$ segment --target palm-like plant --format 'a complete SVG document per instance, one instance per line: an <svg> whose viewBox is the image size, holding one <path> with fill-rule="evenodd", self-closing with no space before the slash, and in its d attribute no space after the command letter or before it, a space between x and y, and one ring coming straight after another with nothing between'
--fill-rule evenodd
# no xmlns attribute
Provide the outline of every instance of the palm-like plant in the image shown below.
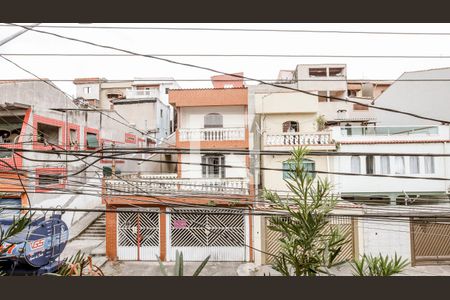
<svg viewBox="0 0 450 300"><path fill-rule="evenodd" d="M337 199L331 192L331 186L329 182L313 176L303 165L303 161L308 152L306 148L301 148L294 149L290 163L289 178L284 180L294 196L282 200L279 195L266 190L264 194L265 198L270 201L273 207L287 213L287 217L271 217L270 229L281 233L279 254L275 258L274 269L278 271L285 276L315 276L321 274L329 274L329 268L337 265L336 259L344 245L348 242L345 236L335 227L330 226L328 217L335 206Z"/></svg>
<svg viewBox="0 0 450 300"><path fill-rule="evenodd" d="M359 259L355 259L353 263L352 262L353 274L355 276L390 276L401 273L406 267L409 264L407 260L397 256L397 253L393 258L388 256L389 255L383 256L381 253L377 256L368 255L364 255Z"/></svg>
<svg viewBox="0 0 450 300"><path fill-rule="evenodd" d="M173 276L184 276L184 266L183 253L178 251L176 251L176 260L174 268ZM193 274L192 276L198 276L206 265L210 258L210 254L206 259L202 261L202 262ZM161 272L164 276L169 276L167 269L163 264L159 256L156 256L158 260Z"/></svg>

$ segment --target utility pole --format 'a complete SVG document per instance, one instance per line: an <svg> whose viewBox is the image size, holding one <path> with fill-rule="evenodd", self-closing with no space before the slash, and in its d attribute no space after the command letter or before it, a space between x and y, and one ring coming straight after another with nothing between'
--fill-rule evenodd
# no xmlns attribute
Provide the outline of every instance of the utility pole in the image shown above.
<svg viewBox="0 0 450 300"><path fill-rule="evenodd" d="M113 142L111 146L111 147L113 151L112 152L113 157L112 158L112 176L115 176L116 172L116 163L114 154L115 142Z"/></svg>
<svg viewBox="0 0 450 300"><path fill-rule="evenodd" d="M29 30L28 28L24 29L23 29L4 39L0 41L0 46L1 46L16 38ZM37 26L41 23L37 23L33 24L26 27L32 28Z"/></svg>

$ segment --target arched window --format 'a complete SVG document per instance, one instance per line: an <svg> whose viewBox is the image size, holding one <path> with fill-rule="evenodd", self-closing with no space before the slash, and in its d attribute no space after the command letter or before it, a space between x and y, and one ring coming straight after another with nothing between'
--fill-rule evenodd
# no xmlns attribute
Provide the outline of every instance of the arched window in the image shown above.
<svg viewBox="0 0 450 300"><path fill-rule="evenodd" d="M204 128L222 128L223 126L223 117L221 114L217 113L210 113L204 116Z"/></svg>
<svg viewBox="0 0 450 300"><path fill-rule="evenodd" d="M283 162L283 179L291 179L291 175L290 174L295 171L296 165L296 163L292 161L287 161ZM314 178L315 176L315 163L313 160L307 159L303 159L302 165L305 172L309 173L310 176Z"/></svg>
<svg viewBox="0 0 450 300"><path fill-rule="evenodd" d="M287 121L283 123L283 132L298 132L299 130L299 123L295 121Z"/></svg>
<svg viewBox="0 0 450 300"><path fill-rule="evenodd" d="M361 166L360 157L358 156L351 156L351 172L354 173L360 173L361 171Z"/></svg>

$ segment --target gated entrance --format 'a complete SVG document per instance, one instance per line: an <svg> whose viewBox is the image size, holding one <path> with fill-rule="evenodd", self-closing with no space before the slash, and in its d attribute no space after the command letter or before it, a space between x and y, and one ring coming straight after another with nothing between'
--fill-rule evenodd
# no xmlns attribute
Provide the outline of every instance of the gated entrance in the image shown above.
<svg viewBox="0 0 450 300"><path fill-rule="evenodd" d="M352 259L354 256L354 243L353 222L351 217L339 216L329 216L329 225L325 228L325 232L329 232L333 228L339 228L341 234L346 236L347 243L342 247L341 251L337 257L335 261L346 261ZM270 218L265 218L265 245L263 250L266 252L264 261L268 264L271 264L275 262L275 257L280 251L280 239L283 235L281 233L273 230L270 230L268 226L271 224ZM283 218L283 219L287 221L287 218Z"/></svg>
<svg viewBox="0 0 450 300"><path fill-rule="evenodd" d="M119 211L117 214L117 253L119 260L156 260L156 255L160 255L159 212L155 210L155 212L136 213L136 212Z"/></svg>
<svg viewBox="0 0 450 300"><path fill-rule="evenodd" d="M430 218L413 218L411 223L412 247L412 264L416 265L437 264L441 263L450 264L450 222L448 219Z"/></svg>
<svg viewBox="0 0 450 300"><path fill-rule="evenodd" d="M185 260L194 261L201 261L211 254L210 261L245 261L248 257L245 245L249 243L249 238L246 233L248 226L248 217L241 213L237 214L237 210L217 209L178 208L171 211L168 224L169 228L168 247L168 256L169 260L175 260L176 251L182 251ZM210 214L216 212L221 213L228 212L234 214Z"/></svg>

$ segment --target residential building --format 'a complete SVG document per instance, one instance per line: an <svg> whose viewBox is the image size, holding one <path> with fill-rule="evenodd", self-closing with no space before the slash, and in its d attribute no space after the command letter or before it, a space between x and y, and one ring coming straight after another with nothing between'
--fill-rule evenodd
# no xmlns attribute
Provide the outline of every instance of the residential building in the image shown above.
<svg viewBox="0 0 450 300"><path fill-rule="evenodd" d="M76 95L87 100L91 104L99 108L106 109L114 108L118 113L134 125L138 130L146 133L151 139L146 141L148 145L156 143L159 144L167 137L174 132L176 125L174 121L175 117L173 108L168 104L168 90L179 87L176 81L172 78L137 78L127 81L120 81L108 80L104 78L79 78L74 80L76 87Z"/></svg>
<svg viewBox="0 0 450 300"><path fill-rule="evenodd" d="M448 99L448 95L450 91L450 87L448 83L448 78L450 78L450 68L435 69L407 72L403 73L386 91L376 98L375 103L376 106L384 107L441 120L448 120L448 113L450 106ZM416 125L431 124L438 125L441 123L428 120L420 119L412 116L373 109L377 119L378 124L387 126L398 125Z"/></svg>
<svg viewBox="0 0 450 300"><path fill-rule="evenodd" d="M155 175L139 174L126 180L105 180L105 186L112 192L103 198L108 208L116 209L116 213L107 213L107 255L110 259L129 260L156 260L155 254L168 261L174 260L176 251L182 251L185 261L199 261L211 255L210 261L248 261L253 259L253 254L249 247L252 243L252 219L250 215L254 193L253 180L249 170L250 158L246 152L249 148L248 109L248 92L241 79L230 83L227 76L216 76L212 78L214 88L192 89L175 89L169 91L169 103L175 107L177 119L176 142L178 161L177 173ZM126 210L131 204L146 208L143 213L127 212ZM127 191L127 199L122 198L120 190ZM241 149L245 152L235 153ZM231 84L226 87L220 84Z"/></svg>
<svg viewBox="0 0 450 300"><path fill-rule="evenodd" d="M356 219L357 233L356 253L378 255L399 255L411 262L413 265L422 264L448 263L450 255L450 244L448 239L438 237L450 234L450 225L446 219L412 218L407 215L438 215L450 208L450 183L449 179L450 160L448 156L450 149L449 126L427 125L417 126L371 126L346 128L340 127L333 127L333 138L339 146L336 152L359 153L354 155L337 155L332 158L334 169L337 173L348 173L359 174L363 176L347 175L336 175L334 181L335 189L340 198L354 204L363 205L364 213L382 217L364 217ZM390 214L400 214L406 217L385 218Z"/></svg>
<svg viewBox="0 0 450 300"><path fill-rule="evenodd" d="M100 181L101 174L114 168L124 174L137 169L137 162L125 160L129 155L120 156L116 159L108 158L100 149L113 145L117 147L138 147L142 145L143 137L113 110L92 109L80 102L74 102L49 81L37 80L22 81L14 80L12 81L0 81L0 145L2 149L0 161L1 182L0 187L1 197L0 204L39 207L92 208L101 205L101 198L95 194L101 190ZM66 212L62 217L69 227L86 214L81 212ZM88 151L78 154L66 151Z"/></svg>

